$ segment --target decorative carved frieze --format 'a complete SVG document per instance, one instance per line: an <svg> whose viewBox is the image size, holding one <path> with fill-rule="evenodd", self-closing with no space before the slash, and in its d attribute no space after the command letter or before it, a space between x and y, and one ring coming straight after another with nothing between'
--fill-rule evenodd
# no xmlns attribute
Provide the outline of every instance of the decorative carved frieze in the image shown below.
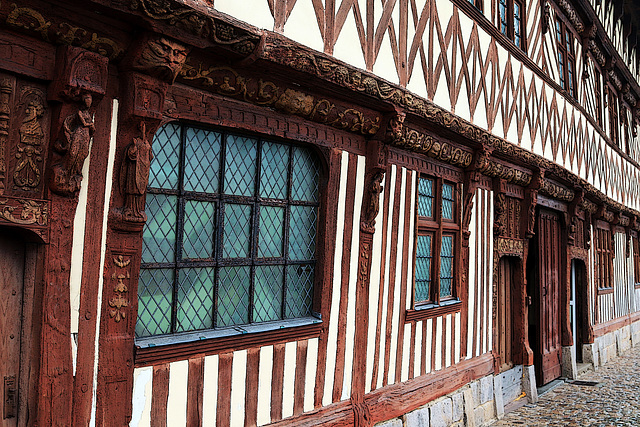
<svg viewBox="0 0 640 427"><path fill-rule="evenodd" d="M61 45L73 45L101 55L113 60L118 58L124 50L122 46L115 41L111 39L77 26L72 25L67 22L47 19L42 13L34 9L27 7L20 7L13 3L11 3L11 10L6 17L6 24L11 27L34 34L39 35L42 40Z"/></svg>
<svg viewBox="0 0 640 427"><path fill-rule="evenodd" d="M170 0L130 0L130 10L142 12L147 17L157 21L161 21L217 45L223 46L239 54L247 56L254 52L259 45L261 40L259 35L250 32L231 25L216 17L196 10L179 2Z"/></svg>
<svg viewBox="0 0 640 427"><path fill-rule="evenodd" d="M47 201L41 201L21 199L6 198L8 199L0 199L0 218L11 223L19 225L27 225L48 226L48 212L49 210Z"/></svg>
<svg viewBox="0 0 640 427"><path fill-rule="evenodd" d="M284 87L270 81L243 76L232 68L224 66L219 67L213 66L207 68L203 65L193 66L188 63L183 66L179 76L182 80L196 82L214 92L261 106L270 106L282 112L299 116L312 121L328 125L339 129L364 135L375 135L380 128L380 116L367 114L360 110L339 105L335 101L325 98L319 98L310 94L291 88Z"/></svg>
<svg viewBox="0 0 640 427"><path fill-rule="evenodd" d="M553 183L546 179L542 181L540 189L540 193L558 200L569 202L573 200L575 195L574 191Z"/></svg>
<svg viewBox="0 0 640 427"><path fill-rule="evenodd" d="M473 158L472 153L457 147L414 129L410 129L404 125L405 115L399 114L390 119L387 127L386 136L387 142L393 145L413 151L428 155L430 157L440 160L458 167L466 167L470 166Z"/></svg>
<svg viewBox="0 0 640 427"><path fill-rule="evenodd" d="M557 0L557 3L560 7L571 23L574 28L578 33L582 33L584 30L584 26L581 19L576 12L571 4L566 0Z"/></svg>
<svg viewBox="0 0 640 427"><path fill-rule="evenodd" d="M514 239L510 238L498 237L496 239L496 243L495 247L500 256L505 255L517 256L522 258L524 255L524 241L521 239Z"/></svg>

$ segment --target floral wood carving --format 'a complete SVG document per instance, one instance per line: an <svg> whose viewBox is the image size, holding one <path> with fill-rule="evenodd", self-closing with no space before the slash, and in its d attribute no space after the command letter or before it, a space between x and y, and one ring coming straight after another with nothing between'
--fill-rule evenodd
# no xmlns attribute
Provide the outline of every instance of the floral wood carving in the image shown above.
<svg viewBox="0 0 640 427"><path fill-rule="evenodd" d="M43 160L41 147L44 136L41 121L44 111L43 98L39 95L34 93L33 88L28 88L26 96L31 98L25 108L25 116L19 130L20 139L15 156L19 161L15 169L13 176L14 184L19 188L26 191L31 191L36 189L40 183L42 173L40 164Z"/></svg>
<svg viewBox="0 0 640 427"><path fill-rule="evenodd" d="M55 150L64 155L62 161L53 167L53 175L50 185L51 190L62 195L69 195L79 191L82 179L82 168L89 151L90 142L95 129L91 110L92 104L92 94L84 92L81 97L82 103L75 112L64 119L60 136L54 146Z"/></svg>
<svg viewBox="0 0 640 427"><path fill-rule="evenodd" d="M457 147L414 129L410 129L404 125L404 115L400 114L391 118L388 124L386 134L387 142L393 145L413 151L428 155L430 157L440 160L458 167L470 167L473 157L472 153Z"/></svg>
<svg viewBox="0 0 640 427"><path fill-rule="evenodd" d="M181 68L186 60L189 50L185 45L162 36L155 35L149 37L143 47L138 57L133 61L132 68L137 71L145 73L171 84L173 83Z"/></svg>
<svg viewBox="0 0 640 427"><path fill-rule="evenodd" d="M124 157L120 171L120 187L124 197L124 206L116 210L115 214L118 219L131 222L140 223L144 223L147 218L145 211L145 201L146 187L148 183L150 166L153 156L150 142L147 135L145 122L143 120L140 124L141 136L134 138L132 143L125 149Z"/></svg>
<svg viewBox="0 0 640 427"><path fill-rule="evenodd" d="M191 34L202 38L216 44L224 46L242 55L247 56L255 51L260 42L259 36L232 26L223 21L171 0L131 0L130 9L140 11L153 20L162 21L170 25L186 31Z"/></svg>
<svg viewBox="0 0 640 427"><path fill-rule="evenodd" d="M506 196L503 192L499 192L495 194L494 205L494 228L496 235L501 236L505 235L506 227L507 213Z"/></svg>
<svg viewBox="0 0 640 427"><path fill-rule="evenodd" d="M567 17L575 29L578 33L582 33L585 29L583 23L571 4L566 0L557 0L558 5L560 6Z"/></svg>
<svg viewBox="0 0 640 427"><path fill-rule="evenodd" d="M126 312L124 309L129 306L129 302L125 295L128 291L128 286L124 281L130 279L130 274L127 268L130 264L131 260L130 258L125 259L124 255L120 255L113 257L113 263L118 268L112 275L112 277L116 282L114 289L115 295L109 300L108 305L109 316L114 319L116 323L118 323L126 318Z"/></svg>
<svg viewBox="0 0 640 427"><path fill-rule="evenodd" d="M0 81L0 195L4 194L5 187L6 161L5 153L7 140L9 132L9 123L11 112L9 101L13 88L11 82L7 79Z"/></svg>
<svg viewBox="0 0 640 427"><path fill-rule="evenodd" d="M64 45L74 45L99 54L113 60L119 57L123 53L123 48L115 41L70 24L65 22L57 22L49 21L39 12L33 9L26 7L19 7L14 4L12 12L10 12L6 20L7 24L12 27L28 31L39 35L44 41Z"/></svg>
<svg viewBox="0 0 640 427"><path fill-rule="evenodd" d="M205 69L202 65L195 67L187 63L182 68L179 77L187 81L198 81L203 87L212 89L222 95L228 96L261 106L271 106L282 112L299 116L309 120L363 135L375 135L380 126L380 116L369 117L359 110L339 106L327 99L320 99L301 91L279 86L274 82L259 80L243 76L231 68L227 67L210 67Z"/></svg>
<svg viewBox="0 0 640 427"><path fill-rule="evenodd" d="M0 218L12 223L20 225L29 225L46 226L48 223L48 205L46 201L39 201L19 199L17 200L17 204L10 199L0 199Z"/></svg>
<svg viewBox="0 0 640 427"><path fill-rule="evenodd" d="M525 205L527 208L527 214L525 218L526 222L525 233L525 238L532 238L535 234L535 229L536 209L538 192L543 184L545 171L543 170L538 170L534 175L529 186L527 188L525 201Z"/></svg>
<svg viewBox="0 0 640 427"><path fill-rule="evenodd" d="M568 207L566 224L570 224L568 232L568 242L570 245L574 245L576 240L576 232L578 228L577 223L580 220L577 216L578 208L583 204L584 198L584 191L578 187L575 192L575 196Z"/></svg>
<svg viewBox="0 0 640 427"><path fill-rule="evenodd" d="M373 234L375 231L376 218L379 212L380 204L380 195L383 190L383 187L381 183L384 176L384 171L378 170L372 173L368 182L368 186L366 190L366 199L365 199L362 213L361 226L361 231Z"/></svg>

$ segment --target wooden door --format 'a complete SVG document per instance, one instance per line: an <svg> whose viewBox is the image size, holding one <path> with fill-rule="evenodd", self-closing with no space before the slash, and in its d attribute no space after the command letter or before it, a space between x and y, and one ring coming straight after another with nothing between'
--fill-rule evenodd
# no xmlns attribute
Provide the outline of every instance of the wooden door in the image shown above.
<svg viewBox="0 0 640 427"><path fill-rule="evenodd" d="M506 257L502 257L499 262L498 269L498 293L497 316L497 341L498 351L500 358L500 371L505 371L513 367L512 351L514 338L513 331L513 310L512 299L516 264L512 258Z"/></svg>
<svg viewBox="0 0 640 427"><path fill-rule="evenodd" d="M536 367L536 375L538 384L543 385L561 376L561 353L560 322L560 289L561 269L560 246L561 239L560 234L560 221L558 215L550 211L542 210L538 213L537 230L537 244L538 248L537 259L537 283L534 308L537 313L537 335L534 359Z"/></svg>
<svg viewBox="0 0 640 427"><path fill-rule="evenodd" d="M23 242L9 237L5 234L0 233L0 370L0 390L3 399L0 409L0 427L18 426L19 379L21 356L21 338L25 255L25 246Z"/></svg>

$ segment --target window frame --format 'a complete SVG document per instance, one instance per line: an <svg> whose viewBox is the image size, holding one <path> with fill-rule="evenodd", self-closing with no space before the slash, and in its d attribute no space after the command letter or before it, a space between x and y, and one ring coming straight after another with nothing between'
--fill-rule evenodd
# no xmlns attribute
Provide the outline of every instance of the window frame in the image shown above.
<svg viewBox="0 0 640 427"><path fill-rule="evenodd" d="M560 79L560 87L570 96L577 101L578 97L578 90L576 72L575 36L571 30L569 24L560 16L556 13L556 22L554 30L555 39L558 55L563 55L563 61L558 58L558 71ZM558 41L558 31L560 34L559 36L562 42ZM570 75L570 67L573 71Z"/></svg>
<svg viewBox="0 0 640 427"><path fill-rule="evenodd" d="M617 93L612 84L609 81L607 84L607 97L608 101L607 104L609 131L609 136L611 140L614 145L620 148L620 141L619 134L620 130L619 123L619 105Z"/></svg>
<svg viewBox="0 0 640 427"><path fill-rule="evenodd" d="M497 0L497 6L496 10L497 14L497 27L499 32L512 41L513 44L522 51L526 53L527 49L526 36L526 7L525 0ZM520 10L520 45L516 41L516 27L515 10L517 4ZM506 22L503 22L501 12L503 5L506 7Z"/></svg>
<svg viewBox="0 0 640 427"><path fill-rule="evenodd" d="M456 274L461 262L461 189L462 183L444 177L422 173L418 173L417 180L415 212L415 232L412 269L411 308L416 311L446 309L451 305L451 311L456 311L461 302L460 273ZM429 299L421 301L415 301L416 287L416 266L418 237L432 235L431 250ZM452 274L451 295L441 297L441 252L442 238L447 235L452 236L452 263L451 270ZM420 198L419 189L419 183L421 178L432 180L433 197L431 217L420 216L418 207ZM444 183L452 186L453 203L452 220L445 219L442 214L443 188Z"/></svg>
<svg viewBox="0 0 640 427"><path fill-rule="evenodd" d="M220 339L241 334L271 332L279 331L285 328L292 328L296 331L316 331L321 325L319 296L321 292L323 269L322 255L325 243L321 235L323 219L326 215L326 195L328 172L319 150L312 144L303 144L267 135L254 134L238 129L228 129L216 126L208 126L179 121L167 123L179 127L179 139L178 179L177 190L168 190L147 186L147 194L161 194L170 193L177 197L174 247L175 259L171 268L175 273L182 268L197 268L206 266L213 268L214 294L211 310L213 319L211 328L178 331L177 313L179 302L177 296L179 281L177 274L173 281L170 323L170 332L166 333L136 337L136 345L151 348L157 345L187 343L208 338ZM286 317L284 296L280 309L281 319L254 322L253 315L255 300L256 265L282 265L284 269L282 291L284 295L287 286L286 279L288 266L313 264L313 273L309 314L301 317ZM220 186L216 195L195 191L187 191L184 186L185 151L187 128L220 134L220 165L218 169ZM249 323L221 326L216 324L218 309L218 279L220 268L226 266L249 266L249 298L248 313ZM256 139L256 167L253 185L254 196L224 194L223 189L227 136ZM184 237L185 205L190 201L215 203L213 220L214 228L213 254L209 259L177 257L184 248ZM265 142L288 147L288 175L286 197L284 201L262 197L258 192L262 159L262 147ZM289 225L290 206L315 206L316 226L313 259L302 262L291 261L288 256L288 241L284 236ZM248 257L225 258L223 254L224 238L224 204L251 205ZM310 151L316 158L318 169L316 202L292 202L291 190L294 150L296 146ZM260 257L258 240L260 235L259 210L263 206L284 207L282 257ZM140 273L146 268L154 268L167 263L155 263L141 262ZM284 332L286 336L296 332Z"/></svg>
<svg viewBox="0 0 640 427"><path fill-rule="evenodd" d="M593 69L594 70L595 92L596 103L595 108L595 112L597 124L602 128L604 127L603 114L604 116L603 105L603 81L602 74L596 65L594 65ZM592 59L591 63L595 64L596 61Z"/></svg>
<svg viewBox="0 0 640 427"><path fill-rule="evenodd" d="M613 238L614 232L607 227L603 226L595 226L595 246L594 250L595 272L595 282L598 295L612 293L613 291L613 273L614 245Z"/></svg>
<svg viewBox="0 0 640 427"><path fill-rule="evenodd" d="M632 236L632 243L634 271L634 283L636 289L640 288L640 241L639 236L636 234Z"/></svg>

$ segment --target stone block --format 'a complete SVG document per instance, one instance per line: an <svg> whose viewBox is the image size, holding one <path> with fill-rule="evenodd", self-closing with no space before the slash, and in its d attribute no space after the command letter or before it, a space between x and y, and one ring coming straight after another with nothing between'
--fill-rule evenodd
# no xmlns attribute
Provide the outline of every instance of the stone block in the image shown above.
<svg viewBox="0 0 640 427"><path fill-rule="evenodd" d="M376 424L375 427L403 427L403 422L400 418L396 418Z"/></svg>
<svg viewBox="0 0 640 427"><path fill-rule="evenodd" d="M478 403L483 404L493 399L493 376L488 376L480 379L480 399Z"/></svg>
<svg viewBox="0 0 640 427"><path fill-rule="evenodd" d="M452 419L454 422L461 421L464 415L464 400L462 392L456 392L451 396L452 404Z"/></svg>
<svg viewBox="0 0 640 427"><path fill-rule="evenodd" d="M463 390L464 406L465 421L467 427L475 427L476 423L475 422L475 416L474 411L475 405L473 395L471 388L466 388Z"/></svg>
<svg viewBox="0 0 640 427"><path fill-rule="evenodd" d="M474 408L480 404L480 381L477 380L470 383L471 392L473 400L472 404L473 408Z"/></svg>
<svg viewBox="0 0 640 427"><path fill-rule="evenodd" d="M523 390L529 398L529 403L537 403L538 399L534 366L532 365L524 367Z"/></svg>
<svg viewBox="0 0 640 427"><path fill-rule="evenodd" d="M431 405L430 410L430 423L431 427L449 427L453 420L452 398L445 398L439 401L438 401Z"/></svg>
<svg viewBox="0 0 640 427"><path fill-rule="evenodd" d="M503 393L502 380L502 376L498 375L493 377L494 402L494 407L497 419L501 419L504 415L504 408Z"/></svg>
<svg viewBox="0 0 640 427"><path fill-rule="evenodd" d="M571 379L577 379L578 374L575 350L575 346L562 346L562 376Z"/></svg>
<svg viewBox="0 0 640 427"><path fill-rule="evenodd" d="M484 424L485 422L484 406L480 406L476 408L475 409L474 411L475 425L480 426Z"/></svg>
<svg viewBox="0 0 640 427"><path fill-rule="evenodd" d="M407 427L430 427L430 411L429 407L423 407L408 413L403 416L405 423ZM397 427L395 426L388 426L391 427ZM402 426L402 423L399 425Z"/></svg>

